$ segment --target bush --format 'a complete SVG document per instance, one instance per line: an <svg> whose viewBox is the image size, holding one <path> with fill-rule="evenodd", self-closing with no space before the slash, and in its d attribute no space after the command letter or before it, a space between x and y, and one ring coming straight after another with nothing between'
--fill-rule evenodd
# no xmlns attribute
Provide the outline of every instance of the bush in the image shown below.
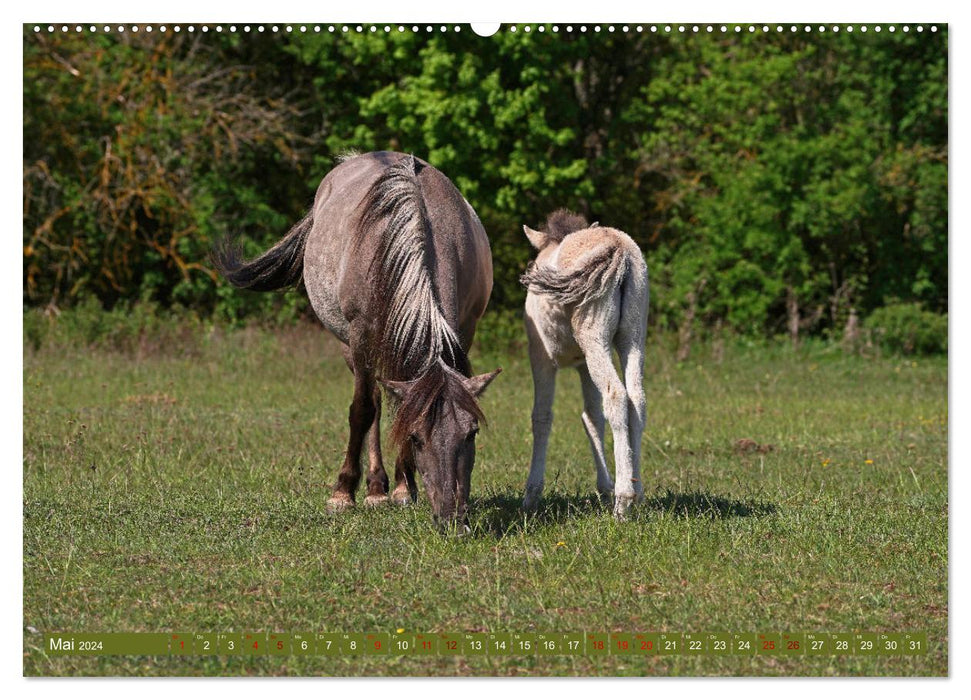
<svg viewBox="0 0 971 700"><path fill-rule="evenodd" d="M887 351L906 355L947 353L948 325L947 315L924 310L919 303L898 303L888 305L874 311L867 320L865 326L874 344Z"/></svg>
<svg viewBox="0 0 971 700"><path fill-rule="evenodd" d="M89 296L73 307L64 310L27 308L23 313L23 334L25 346L37 351L43 348L95 348L139 355L144 355L176 348L185 353L194 353L203 341L207 325L195 312L176 306L164 311L153 301L122 302L109 310L104 309L96 298Z"/></svg>

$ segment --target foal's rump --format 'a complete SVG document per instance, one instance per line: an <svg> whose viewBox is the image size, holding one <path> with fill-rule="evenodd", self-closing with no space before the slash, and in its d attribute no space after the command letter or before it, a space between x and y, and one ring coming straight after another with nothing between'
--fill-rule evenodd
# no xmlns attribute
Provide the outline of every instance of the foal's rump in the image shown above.
<svg viewBox="0 0 971 700"><path fill-rule="evenodd" d="M553 260L545 264L531 263L521 280L531 293L546 296L560 305L586 307L620 290L630 274L639 272L644 266L642 255L636 245L626 234L612 228L595 226L568 235L563 240Z"/></svg>

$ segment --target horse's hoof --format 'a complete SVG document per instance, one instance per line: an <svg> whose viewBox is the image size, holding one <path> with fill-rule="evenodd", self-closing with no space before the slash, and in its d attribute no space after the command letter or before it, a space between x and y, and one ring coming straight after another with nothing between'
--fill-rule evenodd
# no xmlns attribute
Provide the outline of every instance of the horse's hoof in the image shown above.
<svg viewBox="0 0 971 700"><path fill-rule="evenodd" d="M332 496L327 503L327 512L333 514L344 512L354 507L354 501L350 498L346 496Z"/></svg>
<svg viewBox="0 0 971 700"><path fill-rule="evenodd" d="M414 501L410 493L406 490L395 490L391 496L391 500L392 504L401 507L407 507L413 505Z"/></svg>
<svg viewBox="0 0 971 700"><path fill-rule="evenodd" d="M381 507L389 503L389 497L385 494L380 494L378 495L367 495L364 501L365 506L373 508Z"/></svg>

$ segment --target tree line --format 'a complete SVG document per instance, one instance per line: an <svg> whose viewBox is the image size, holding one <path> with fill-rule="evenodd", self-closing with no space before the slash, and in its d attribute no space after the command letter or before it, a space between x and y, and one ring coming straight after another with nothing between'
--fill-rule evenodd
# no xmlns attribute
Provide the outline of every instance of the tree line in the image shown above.
<svg viewBox="0 0 971 700"><path fill-rule="evenodd" d="M278 238L305 213L322 176L348 151L399 150L422 156L449 176L477 211L491 239L496 273L492 309L520 309L525 294L517 281L531 254L521 224L538 227L550 211L563 206L630 233L647 255L652 285L651 324L688 335L718 330L751 336L841 334L854 321L897 301L947 313L948 31L794 32L741 33L556 32L535 25L481 39L468 31L399 31L256 33L37 33L24 28L24 305L63 308L92 297L108 308L142 299L235 321L257 315L294 316L308 311L302 295L267 296L232 291L214 273L206 257L213 241L231 235L253 256Z"/></svg>

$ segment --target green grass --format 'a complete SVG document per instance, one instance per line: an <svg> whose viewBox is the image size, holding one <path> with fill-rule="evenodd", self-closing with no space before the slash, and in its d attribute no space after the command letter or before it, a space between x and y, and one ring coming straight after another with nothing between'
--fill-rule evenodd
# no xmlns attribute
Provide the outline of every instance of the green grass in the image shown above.
<svg viewBox="0 0 971 700"><path fill-rule="evenodd" d="M526 356L475 359L477 371L505 367L482 401L490 424L482 431L473 483L473 537L445 540L432 529L427 506L328 515L324 506L344 450L351 379L332 339L306 330L214 332L204 341L123 354L50 345L24 350L24 674L31 675L943 675L947 674L947 360L862 359L820 346L803 349L730 347L718 362L702 347L686 365L652 341L648 355L649 420L643 462L648 498L629 522L618 523L594 497L594 470L579 419L581 401L575 372L561 372L543 508L528 518L517 508L529 461L532 388ZM713 631L927 631L930 653L912 658L828 657L816 658L570 657L403 658L49 657L43 650L44 632L392 631L397 628L424 632ZM739 453L740 438L772 448Z"/></svg>

